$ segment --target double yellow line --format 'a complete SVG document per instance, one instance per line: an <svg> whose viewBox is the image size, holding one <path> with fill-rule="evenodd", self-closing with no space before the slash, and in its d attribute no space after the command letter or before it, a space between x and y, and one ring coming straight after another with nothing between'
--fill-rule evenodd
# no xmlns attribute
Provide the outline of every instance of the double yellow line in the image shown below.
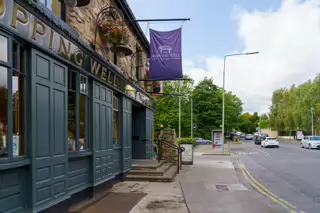
<svg viewBox="0 0 320 213"><path fill-rule="evenodd" d="M296 207L287 201L281 198L280 198L270 191L264 186L255 179L246 168L242 162L240 160L238 156L236 156L236 159L239 166L245 179L249 182L252 187L260 193L272 201L290 212L295 212L295 211L291 209L296 209Z"/></svg>

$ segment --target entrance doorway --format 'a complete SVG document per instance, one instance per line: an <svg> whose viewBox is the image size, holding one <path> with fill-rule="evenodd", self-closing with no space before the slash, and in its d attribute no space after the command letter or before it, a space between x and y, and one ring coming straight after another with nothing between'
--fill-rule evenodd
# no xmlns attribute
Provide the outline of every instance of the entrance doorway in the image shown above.
<svg viewBox="0 0 320 213"><path fill-rule="evenodd" d="M153 120L149 117L151 111L138 103L133 103L132 106L132 159L153 159L152 140L152 132Z"/></svg>

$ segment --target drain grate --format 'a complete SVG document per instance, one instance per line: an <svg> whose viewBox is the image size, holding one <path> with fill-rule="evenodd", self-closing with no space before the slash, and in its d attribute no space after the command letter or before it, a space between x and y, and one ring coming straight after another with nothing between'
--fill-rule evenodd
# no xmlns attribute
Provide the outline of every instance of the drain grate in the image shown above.
<svg viewBox="0 0 320 213"><path fill-rule="evenodd" d="M215 185L217 192L222 192L229 191L228 187L226 186L228 185Z"/></svg>

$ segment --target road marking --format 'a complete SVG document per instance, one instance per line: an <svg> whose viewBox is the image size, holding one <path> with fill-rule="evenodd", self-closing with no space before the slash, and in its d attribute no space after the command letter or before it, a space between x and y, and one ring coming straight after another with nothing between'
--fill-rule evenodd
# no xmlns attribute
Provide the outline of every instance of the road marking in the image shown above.
<svg viewBox="0 0 320 213"><path fill-rule="evenodd" d="M245 146L253 148L267 155L271 155L269 153L262 150L256 147L249 145L245 145Z"/></svg>
<svg viewBox="0 0 320 213"><path fill-rule="evenodd" d="M245 178L250 184L250 185L260 193L265 196L272 201L282 207L287 210L291 210L288 212L292 213L296 213L296 211L290 209L296 209L296 207L287 201L279 197L270 191L264 186L256 180L246 168L239 158L240 157L236 156L236 159L239 166ZM299 212L302 213L302 211Z"/></svg>
<svg viewBox="0 0 320 213"><path fill-rule="evenodd" d="M258 154L258 152L238 152L238 155L247 155Z"/></svg>

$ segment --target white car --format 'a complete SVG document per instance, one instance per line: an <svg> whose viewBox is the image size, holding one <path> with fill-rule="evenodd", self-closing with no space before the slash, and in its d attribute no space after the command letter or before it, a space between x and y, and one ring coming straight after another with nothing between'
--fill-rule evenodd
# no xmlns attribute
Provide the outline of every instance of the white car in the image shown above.
<svg viewBox="0 0 320 213"><path fill-rule="evenodd" d="M261 143L261 147L265 147L263 148L270 147L274 147L279 148L279 143L277 139L275 138L270 137L266 137Z"/></svg>
<svg viewBox="0 0 320 213"><path fill-rule="evenodd" d="M320 136L304 136L301 142L301 148L310 148L308 149L320 148Z"/></svg>

